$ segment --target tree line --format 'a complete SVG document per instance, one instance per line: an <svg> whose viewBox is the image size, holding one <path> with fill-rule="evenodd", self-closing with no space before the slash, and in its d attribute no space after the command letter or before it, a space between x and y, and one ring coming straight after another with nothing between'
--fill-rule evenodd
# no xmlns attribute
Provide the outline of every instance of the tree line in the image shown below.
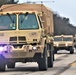
<svg viewBox="0 0 76 75"><path fill-rule="evenodd" d="M53 17L54 21L53 19L54 23L54 35L62 35L60 34L69 35L75 35L76 33L76 27L72 24L70 24L70 22L69 18L59 16L58 14L54 14Z"/></svg>

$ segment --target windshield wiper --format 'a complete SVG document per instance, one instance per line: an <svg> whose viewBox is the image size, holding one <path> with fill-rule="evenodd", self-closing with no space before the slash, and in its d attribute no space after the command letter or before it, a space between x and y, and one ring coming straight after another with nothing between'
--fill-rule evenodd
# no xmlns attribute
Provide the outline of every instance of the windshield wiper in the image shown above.
<svg viewBox="0 0 76 75"><path fill-rule="evenodd" d="M8 12L7 14L11 20L13 24L14 23L15 23L10 14Z"/></svg>
<svg viewBox="0 0 76 75"><path fill-rule="evenodd" d="M26 17L28 14L28 12L27 12L23 15ZM20 23L23 23L25 19L25 18L20 21L22 22Z"/></svg>
<svg viewBox="0 0 76 75"><path fill-rule="evenodd" d="M1 18L1 14L0 16Z"/></svg>

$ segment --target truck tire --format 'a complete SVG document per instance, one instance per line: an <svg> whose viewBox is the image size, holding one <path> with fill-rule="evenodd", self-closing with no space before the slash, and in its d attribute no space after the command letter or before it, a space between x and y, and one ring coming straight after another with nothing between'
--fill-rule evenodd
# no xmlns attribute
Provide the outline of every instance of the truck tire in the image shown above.
<svg viewBox="0 0 76 75"><path fill-rule="evenodd" d="M5 59L1 54L0 56L0 71L5 71L5 69L6 67L5 68L6 62L5 64Z"/></svg>
<svg viewBox="0 0 76 75"><path fill-rule="evenodd" d="M74 51L73 47L70 47L70 54L73 54L74 52Z"/></svg>
<svg viewBox="0 0 76 75"><path fill-rule="evenodd" d="M15 68L15 62L9 62L11 61L7 62L7 68Z"/></svg>
<svg viewBox="0 0 76 75"><path fill-rule="evenodd" d="M47 64L47 50L46 47L44 47L44 51L43 54L41 55L41 53L38 54L38 58L39 60L38 60L39 70L47 70L47 66L49 65ZM43 55L43 56L42 56Z"/></svg>
<svg viewBox="0 0 76 75"><path fill-rule="evenodd" d="M54 49L53 52L53 61L55 61Z"/></svg>
<svg viewBox="0 0 76 75"><path fill-rule="evenodd" d="M0 71L5 71L5 63L1 61L0 62Z"/></svg>
<svg viewBox="0 0 76 75"><path fill-rule="evenodd" d="M57 50L55 48L54 50L54 54L57 54Z"/></svg>
<svg viewBox="0 0 76 75"><path fill-rule="evenodd" d="M52 45L49 45L50 47L49 48L51 48L49 49L50 50L49 53L50 56L48 57L48 67L51 67L52 68L53 67L54 53L53 53L53 46ZM50 49L51 49L51 50Z"/></svg>

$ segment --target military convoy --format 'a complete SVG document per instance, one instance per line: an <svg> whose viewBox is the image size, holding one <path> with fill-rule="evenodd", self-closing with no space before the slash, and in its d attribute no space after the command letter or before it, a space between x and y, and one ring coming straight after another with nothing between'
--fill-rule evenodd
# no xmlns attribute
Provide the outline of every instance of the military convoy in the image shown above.
<svg viewBox="0 0 76 75"><path fill-rule="evenodd" d="M54 53L57 53L57 51L65 49L65 50L70 51L70 54L73 54L74 52L74 40L73 35L56 35L58 36L54 36Z"/></svg>
<svg viewBox="0 0 76 75"><path fill-rule="evenodd" d="M48 8L41 4L9 4L7 5L3 5L0 9L0 71L4 71L6 70L5 66L7 65L7 68L15 68L15 63L17 62L21 62L25 63L28 62L32 62L34 61L38 63L39 69L40 70L47 70L48 67L53 67L53 61L54 57L52 56L54 56L53 49L53 41L52 36L54 31L53 26L53 12Z"/></svg>
<svg viewBox="0 0 76 75"><path fill-rule="evenodd" d="M53 36L54 32L53 23L53 13L50 9L46 7L42 4L9 4L7 5L3 5L0 9L0 71L4 71L6 70L6 66L7 64L7 68L15 68L15 63L18 62L24 62L22 63L31 62L37 62L39 67L39 70L47 70L49 66L51 68L53 67L54 53L58 53L56 52L63 49L69 50L72 55L74 52L74 48L73 50L74 44L74 39L72 35L61 35Z"/></svg>

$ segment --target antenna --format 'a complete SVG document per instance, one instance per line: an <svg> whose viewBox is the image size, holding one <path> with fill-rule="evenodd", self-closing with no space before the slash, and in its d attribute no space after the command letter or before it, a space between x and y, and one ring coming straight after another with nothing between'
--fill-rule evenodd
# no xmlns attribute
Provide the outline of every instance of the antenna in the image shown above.
<svg viewBox="0 0 76 75"><path fill-rule="evenodd" d="M43 4L44 3L51 2L55 2L53 1L34 1L36 2L40 2L41 4L41 10L43 14L42 8Z"/></svg>
<svg viewBox="0 0 76 75"><path fill-rule="evenodd" d="M37 2L42 2L40 3L49 2L55 2L53 1L34 1Z"/></svg>
<svg viewBox="0 0 76 75"><path fill-rule="evenodd" d="M55 2L53 1L26 1L26 3L33 3L31 4L36 3L41 3L41 4L49 2Z"/></svg>
<svg viewBox="0 0 76 75"><path fill-rule="evenodd" d="M28 1L24 3L31 4L39 4L37 3L41 4L41 10L43 14L42 8L43 4L44 3L51 2L55 2L53 1Z"/></svg>

